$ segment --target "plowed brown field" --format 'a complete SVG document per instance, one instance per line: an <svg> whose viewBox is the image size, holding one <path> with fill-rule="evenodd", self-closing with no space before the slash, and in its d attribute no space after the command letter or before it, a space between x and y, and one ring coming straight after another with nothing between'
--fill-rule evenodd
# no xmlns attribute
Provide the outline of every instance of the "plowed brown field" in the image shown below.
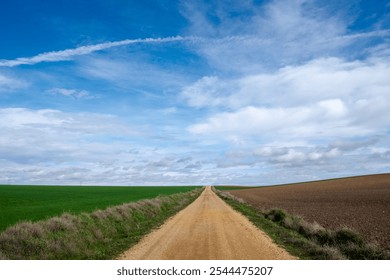
<svg viewBox="0 0 390 280"><path fill-rule="evenodd" d="M223 201L208 187L207 187L203 193L190 205L165 223L161 228L153 232L144 238L137 244L121 255L119 259L138 259L142 260L149 259L162 260L166 259L171 260L177 259L188 260L199 259L206 260L229 259L251 259L255 260L262 259L295 259L283 249L277 246L268 236L253 225L246 217L235 211Z"/></svg>
<svg viewBox="0 0 390 280"><path fill-rule="evenodd" d="M386 248L390 248L390 174L379 174L313 182L249 189L236 190L228 191L232 194L243 199L254 206L264 210L272 208L280 208L285 210L290 213L299 215L310 221L316 221L326 228L336 229L342 226L347 226L352 228L361 233L366 240L373 241Z"/></svg>

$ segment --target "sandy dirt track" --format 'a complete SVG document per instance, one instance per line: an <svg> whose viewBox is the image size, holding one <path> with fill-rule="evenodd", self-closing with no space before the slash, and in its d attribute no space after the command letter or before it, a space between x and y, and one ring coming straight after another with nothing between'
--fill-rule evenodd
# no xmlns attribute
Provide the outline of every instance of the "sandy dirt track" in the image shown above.
<svg viewBox="0 0 390 280"><path fill-rule="evenodd" d="M148 235L137 244L121 255L119 259L134 259L143 260L148 259L161 260L165 259L172 260L176 259L189 260L198 259L207 260L230 259L295 259L283 249L274 244L268 236L253 225L246 217L235 211L215 194L210 187L206 187L205 191L190 205L169 220L157 230Z"/></svg>

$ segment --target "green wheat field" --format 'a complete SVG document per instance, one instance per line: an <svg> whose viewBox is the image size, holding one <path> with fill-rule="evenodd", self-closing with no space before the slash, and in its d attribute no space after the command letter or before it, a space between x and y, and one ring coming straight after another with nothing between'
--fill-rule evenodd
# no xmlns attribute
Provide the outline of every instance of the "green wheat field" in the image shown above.
<svg viewBox="0 0 390 280"><path fill-rule="evenodd" d="M34 221L43 220L54 216L58 216L65 212L76 214L84 212L91 212L98 209L104 209L108 207L138 200L154 198L160 195L167 195L175 193L189 191L195 188L195 186L173 187L168 186L160 187L137 187L133 186L129 187L105 186L37 186L15 185L0 185L0 231L21 221Z"/></svg>

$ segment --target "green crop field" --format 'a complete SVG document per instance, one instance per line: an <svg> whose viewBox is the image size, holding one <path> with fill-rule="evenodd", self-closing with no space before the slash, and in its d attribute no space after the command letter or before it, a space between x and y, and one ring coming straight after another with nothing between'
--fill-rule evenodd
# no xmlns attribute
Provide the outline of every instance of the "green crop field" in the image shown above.
<svg viewBox="0 0 390 280"><path fill-rule="evenodd" d="M188 191L196 188L191 186L181 187L135 187L71 186L30 186L8 185L0 185L0 231L20 221L34 221L41 220L60 215L64 212L77 214L83 212L91 212L98 209L104 209L110 206L122 204L128 202L157 197L159 195L167 195L175 193Z"/></svg>

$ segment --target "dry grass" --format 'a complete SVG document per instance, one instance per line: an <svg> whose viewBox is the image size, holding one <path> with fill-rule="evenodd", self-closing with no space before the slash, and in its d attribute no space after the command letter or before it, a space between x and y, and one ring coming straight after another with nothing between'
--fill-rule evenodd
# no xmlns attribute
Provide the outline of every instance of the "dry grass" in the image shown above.
<svg viewBox="0 0 390 280"><path fill-rule="evenodd" d="M77 215L66 214L43 221L33 223L29 222L23 222L11 227L0 233L0 259L108 259L113 258L136 242L146 233L160 224L166 219L192 202L200 193L202 189L196 189L190 192L175 194L121 205L102 210L98 210L90 214L84 213Z"/></svg>

